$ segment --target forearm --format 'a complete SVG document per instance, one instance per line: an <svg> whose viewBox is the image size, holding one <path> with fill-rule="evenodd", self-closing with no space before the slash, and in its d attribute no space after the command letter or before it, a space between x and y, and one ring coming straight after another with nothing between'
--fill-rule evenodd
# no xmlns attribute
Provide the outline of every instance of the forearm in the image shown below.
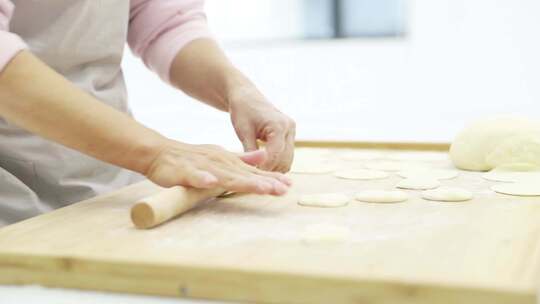
<svg viewBox="0 0 540 304"><path fill-rule="evenodd" d="M170 74L171 81L174 86L182 90L191 96L208 104L218 109L225 111L229 111L229 103L232 95L236 94L243 88L252 88L253 84L237 69L231 63L216 43L210 39L198 39L185 46L176 56L172 64Z"/></svg>
<svg viewBox="0 0 540 304"><path fill-rule="evenodd" d="M79 89L46 65L30 53L23 51L12 60L0 75L0 116L13 123L31 132L104 161L144 174L153 159L159 152L160 148L167 139L138 123L130 117L106 105Z"/></svg>

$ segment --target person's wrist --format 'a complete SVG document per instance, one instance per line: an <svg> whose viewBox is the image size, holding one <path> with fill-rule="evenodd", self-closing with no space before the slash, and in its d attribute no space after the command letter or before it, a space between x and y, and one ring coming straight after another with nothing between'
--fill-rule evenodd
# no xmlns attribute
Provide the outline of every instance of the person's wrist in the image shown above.
<svg viewBox="0 0 540 304"><path fill-rule="evenodd" d="M235 103L242 99L246 94L254 89L253 83L236 68L234 66L230 66L230 67L223 69L223 74L222 78L223 88L222 94L223 99L226 103L227 107L230 108L231 103Z"/></svg>
<svg viewBox="0 0 540 304"><path fill-rule="evenodd" d="M145 136L139 136L134 146L126 159L130 160L130 163L126 167L143 175L146 175L159 155L171 145L171 140L163 136L156 132L153 132Z"/></svg>
<svg viewBox="0 0 540 304"><path fill-rule="evenodd" d="M229 111L235 108L242 107L244 104L249 102L251 104L266 100L254 84L248 79L244 76L240 74L241 75L231 76L228 82L227 88L224 100L226 101L226 105Z"/></svg>

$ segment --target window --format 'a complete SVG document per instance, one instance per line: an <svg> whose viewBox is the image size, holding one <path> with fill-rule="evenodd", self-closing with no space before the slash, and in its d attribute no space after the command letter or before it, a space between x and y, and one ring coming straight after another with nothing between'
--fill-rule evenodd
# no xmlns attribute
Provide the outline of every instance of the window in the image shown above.
<svg viewBox="0 0 540 304"><path fill-rule="evenodd" d="M294 39L323 39L357 37L398 37L405 34L406 14L406 0L226 0L207 0L207 10L212 28L221 38L231 40L246 40L255 39L259 40Z"/></svg>

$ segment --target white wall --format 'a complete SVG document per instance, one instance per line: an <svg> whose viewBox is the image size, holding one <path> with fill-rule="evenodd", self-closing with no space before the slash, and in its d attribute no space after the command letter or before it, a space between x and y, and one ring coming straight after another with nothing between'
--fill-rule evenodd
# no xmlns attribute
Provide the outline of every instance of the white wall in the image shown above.
<svg viewBox="0 0 540 304"><path fill-rule="evenodd" d="M206 10L210 26L214 29L214 31L221 39L226 40L260 39L261 40L277 38L282 39L302 37L303 32L302 5L304 0L206 0Z"/></svg>
<svg viewBox="0 0 540 304"><path fill-rule="evenodd" d="M511 1L507 0L416 0L409 6L411 11L410 36L405 40L354 40L335 42L307 42L272 44L248 43L238 44L225 41L224 45L234 62L254 80L271 100L297 120L299 139L381 140L434 141L449 141L465 122L483 115L509 112L526 114L538 117L540 113L540 1L530 0ZM161 84L128 55L125 65L131 99L136 116L145 123L175 138L193 142L214 142L230 146L237 142L226 115L195 103ZM210 16L218 14L220 10L210 10ZM245 2L269 3L262 0ZM226 38L237 35L223 33ZM241 9L230 5L229 10ZM254 21L252 26L263 26Z"/></svg>

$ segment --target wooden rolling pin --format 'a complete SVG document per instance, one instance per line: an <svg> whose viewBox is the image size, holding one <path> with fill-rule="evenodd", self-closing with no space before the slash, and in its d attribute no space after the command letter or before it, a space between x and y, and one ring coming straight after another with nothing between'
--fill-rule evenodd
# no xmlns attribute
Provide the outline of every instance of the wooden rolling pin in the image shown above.
<svg viewBox="0 0 540 304"><path fill-rule="evenodd" d="M131 209L131 219L135 226L140 229L146 229L154 227L171 219L191 209L200 202L223 194L225 191L219 188L203 189L188 188L180 186L175 186L161 191L155 194L145 198L135 204Z"/></svg>

